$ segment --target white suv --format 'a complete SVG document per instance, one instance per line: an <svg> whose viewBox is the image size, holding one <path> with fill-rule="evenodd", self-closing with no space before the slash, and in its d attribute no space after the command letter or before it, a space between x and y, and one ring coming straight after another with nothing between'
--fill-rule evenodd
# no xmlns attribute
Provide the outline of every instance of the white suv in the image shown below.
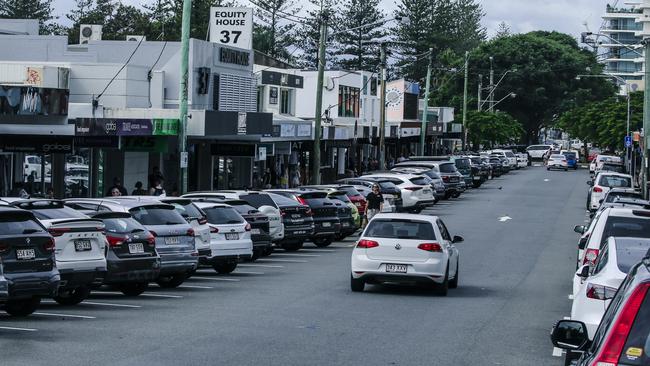
<svg viewBox="0 0 650 366"><path fill-rule="evenodd" d="M591 187L589 191L587 205L589 210L593 211L597 210L600 205L600 202L611 188L633 188L632 183L632 176L625 174L610 172L602 172L597 175L593 181L587 181L587 184Z"/></svg>
<svg viewBox="0 0 650 366"><path fill-rule="evenodd" d="M401 174L388 172L386 173L377 173L364 176L360 178L382 178L390 181L400 188L402 201L402 208L407 211L418 213L427 207L435 204L435 198L430 184L431 180L426 176L411 174Z"/></svg>
<svg viewBox="0 0 650 366"><path fill-rule="evenodd" d="M508 163L512 170L513 169L519 169L519 166L517 160L517 156L510 150L492 150L491 154L493 155L497 155L502 156L508 159Z"/></svg>

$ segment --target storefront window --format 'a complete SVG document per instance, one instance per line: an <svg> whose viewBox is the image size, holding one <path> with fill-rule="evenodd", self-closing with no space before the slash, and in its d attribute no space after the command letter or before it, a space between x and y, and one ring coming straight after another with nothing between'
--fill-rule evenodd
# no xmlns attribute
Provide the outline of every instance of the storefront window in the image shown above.
<svg viewBox="0 0 650 366"><path fill-rule="evenodd" d="M339 88L339 93L338 116L341 117L359 117L360 99L360 89L352 87L340 85Z"/></svg>
<svg viewBox="0 0 650 366"><path fill-rule="evenodd" d="M90 148L84 148L76 150L75 154L66 154L65 171L65 197L89 197L89 181L90 173L89 169L90 155Z"/></svg>
<svg viewBox="0 0 650 366"><path fill-rule="evenodd" d="M288 89L282 89L281 92L280 109L280 113L282 114L286 114L293 115L292 106L291 95L292 97L292 91Z"/></svg>
<svg viewBox="0 0 650 366"><path fill-rule="evenodd" d="M13 197L24 195L21 191L21 189L31 196L35 196L39 197L48 196L47 192L52 187L52 166L51 155L25 154L23 156L23 170L22 174L23 178L21 182L15 182L13 189L9 196L15 196ZM16 154L17 158L21 154Z"/></svg>

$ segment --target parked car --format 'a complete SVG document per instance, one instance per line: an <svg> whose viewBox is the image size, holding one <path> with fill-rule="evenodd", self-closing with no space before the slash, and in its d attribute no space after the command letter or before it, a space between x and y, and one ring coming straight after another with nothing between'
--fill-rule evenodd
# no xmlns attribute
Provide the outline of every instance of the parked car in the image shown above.
<svg viewBox="0 0 650 366"><path fill-rule="evenodd" d="M650 248L650 239L634 238L623 238L609 237L607 240L593 266L583 265L576 273L576 277L581 279L578 290L574 294L571 315L571 319L584 322L587 326L589 338L592 339L604 312L622 282L631 268L637 263L642 260Z"/></svg>
<svg viewBox="0 0 650 366"><path fill-rule="evenodd" d="M546 165L547 170L556 169L561 169L565 171L569 170L568 169L568 165L567 158L565 155L559 154L552 154L548 159Z"/></svg>
<svg viewBox="0 0 650 366"><path fill-rule="evenodd" d="M650 255L649 252L641 262L633 266L608 306L593 337L593 341L589 341L589 334L587 326L584 322L573 320L559 320L551 331L551 340L554 346L580 355L576 362L576 366L615 365L650 365L650 354L648 350L650 339Z"/></svg>
<svg viewBox="0 0 650 366"><path fill-rule="evenodd" d="M283 221L285 235L283 240L275 244L287 251L296 251L302 248L305 241L312 237L314 232L314 225L313 212L309 206L300 203L295 200L282 195L272 193L268 193L280 210Z"/></svg>
<svg viewBox="0 0 650 366"><path fill-rule="evenodd" d="M390 181L400 188L401 191L402 205L403 210L411 212L418 213L424 209L435 204L435 201L428 177L410 174L388 173L378 173L363 177L376 177Z"/></svg>
<svg viewBox="0 0 650 366"><path fill-rule="evenodd" d="M384 208L382 212L401 212L403 209L403 201L401 197L401 190L391 181L382 178L371 176L364 178L345 178L338 181L339 183L355 185L355 186L364 187L371 189L374 184L378 184L380 188L380 192L384 198ZM366 193L364 197L367 197L368 193ZM395 209L391 211L391 207Z"/></svg>
<svg viewBox="0 0 650 366"><path fill-rule="evenodd" d="M60 283L60 276L55 261L55 242L53 238L32 212L10 207L2 206L0 210L0 308L12 316L26 316L32 314L38 307L42 298L55 296Z"/></svg>
<svg viewBox="0 0 650 366"><path fill-rule="evenodd" d="M347 205L350 209L349 215L351 215L352 221L352 225L346 225L346 220L343 220L339 214L342 226L342 232L339 240L352 234L358 229L360 228L362 219L356 204L352 202L347 192L335 186L321 185L319 186L305 186L299 187L308 189L321 190L328 192L328 198L338 200ZM347 185L357 193L355 197L362 198L365 206L367 201L362 197L358 191L350 186ZM346 215L348 214L344 213L342 214Z"/></svg>
<svg viewBox="0 0 650 366"><path fill-rule="evenodd" d="M507 168L505 168L504 169L502 160L497 157L488 157L490 166L491 165L492 169L492 173L493 177L499 177L506 172Z"/></svg>
<svg viewBox="0 0 650 366"><path fill-rule="evenodd" d="M492 150L490 155L498 155L506 158L510 169L519 169L519 166L517 160L517 156L510 150Z"/></svg>
<svg viewBox="0 0 650 366"><path fill-rule="evenodd" d="M2 198L14 206L32 212L37 219L44 225L55 240L55 253L56 265L61 277L61 283L54 300L63 305L76 305L87 298L92 288L102 284L107 271L107 265L105 255L107 240L104 234L105 226L101 220L93 219L75 210L65 206L63 201L48 199L30 199Z"/></svg>
<svg viewBox="0 0 650 366"><path fill-rule="evenodd" d="M155 237L141 224L128 213L122 212L98 212L90 215L91 217L102 221L105 225L108 244L108 249L106 253L107 267L107 274L104 280L104 284L112 285L128 296L137 296L143 293L147 288L149 283L154 281L159 277L161 264L160 257L155 248Z"/></svg>
<svg viewBox="0 0 650 366"><path fill-rule="evenodd" d="M453 162L446 160L433 160L433 156L430 160L410 160L396 164L396 167L420 167L434 169L439 173L445 186L445 199L454 198L458 198L465 191L466 187L463 176L457 169ZM443 159L443 157L437 157L437 159Z"/></svg>
<svg viewBox="0 0 650 366"><path fill-rule="evenodd" d="M439 295L446 296L448 288L457 288L459 279L459 254L454 244L464 240L457 235L452 238L442 220L436 216L405 214L378 214L371 219L352 252L351 261L351 289L356 292L363 291L366 283L378 283L391 282L428 285L433 287Z"/></svg>
<svg viewBox="0 0 650 366"><path fill-rule="evenodd" d="M618 199L624 198L637 199L643 199L642 193L632 188L611 188L605 195L601 203L611 203Z"/></svg>
<svg viewBox="0 0 650 366"><path fill-rule="evenodd" d="M532 160L542 160L552 148L552 145L532 145L528 147L527 146L526 151Z"/></svg>
<svg viewBox="0 0 650 366"><path fill-rule="evenodd" d="M171 197L159 198L151 196L155 199L157 199L161 202L173 205L176 210L192 227L194 231L195 245L199 257L204 257L208 255L210 251L210 229L207 223L207 219L204 214L197 206L193 204L191 199L187 198Z"/></svg>
<svg viewBox="0 0 650 366"><path fill-rule="evenodd" d="M431 179L431 183L430 184L434 194L434 197L437 201L445 197L445 185L441 175L435 168L417 167L396 167L390 170L393 172L403 174L407 174L424 175Z"/></svg>
<svg viewBox="0 0 650 366"><path fill-rule="evenodd" d="M267 192L274 193L293 199L301 204L309 206L313 213L314 231L309 239L318 247L325 247L330 245L341 231L341 223L338 214L338 209L334 202L328 198L326 192L318 191L302 191L298 189L278 189L276 190L267 190Z"/></svg>
<svg viewBox="0 0 650 366"><path fill-rule="evenodd" d="M578 169L579 161L578 153L574 151L568 151L562 150L561 154L565 156L566 158L568 168L570 168L576 170Z"/></svg>
<svg viewBox="0 0 650 366"><path fill-rule="evenodd" d="M615 162L604 162L598 172L614 172L624 174L626 173L626 169L624 164L623 163Z"/></svg>
<svg viewBox="0 0 650 366"><path fill-rule="evenodd" d="M629 175L617 173L604 172L597 175L594 181L587 181L587 184L591 187L588 194L587 209L590 210L594 210L598 209L600 202L611 188L632 188L632 177Z"/></svg>
<svg viewBox="0 0 650 366"><path fill-rule="evenodd" d="M604 164L607 163L616 163L620 164L622 163L622 159L618 156L610 155L599 154L596 158L594 162L594 167L593 172L594 174L598 174L602 169Z"/></svg>
<svg viewBox="0 0 650 366"><path fill-rule="evenodd" d="M518 153L516 154L517 160L517 164L519 168L524 168L530 165L529 162L528 154L526 153Z"/></svg>
<svg viewBox="0 0 650 366"><path fill-rule="evenodd" d="M202 265L211 265L219 274L226 274L234 271L242 260L250 260L253 255L253 243L251 237L251 225L231 206L221 203L210 202L208 200L195 202L206 214L211 234L211 255L200 260Z"/></svg>

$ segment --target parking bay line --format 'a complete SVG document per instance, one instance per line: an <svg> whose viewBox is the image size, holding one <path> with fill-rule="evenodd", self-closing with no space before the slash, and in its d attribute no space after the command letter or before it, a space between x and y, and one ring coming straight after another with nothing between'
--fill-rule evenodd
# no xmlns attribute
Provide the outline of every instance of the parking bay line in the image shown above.
<svg viewBox="0 0 650 366"><path fill-rule="evenodd" d="M284 268L284 266L280 265L273 265L255 264L238 264L238 267L242 267L246 268L247 267L252 268L250 267L269 268Z"/></svg>
<svg viewBox="0 0 650 366"><path fill-rule="evenodd" d="M214 287L205 286L197 285L184 285L186 284L178 286L175 288L179 288L200 289L214 289Z"/></svg>
<svg viewBox="0 0 650 366"><path fill-rule="evenodd" d="M151 297L172 298L183 298L183 296L179 295L160 294L150 293L143 293L138 296ZM123 293L122 292L110 291L98 291L97 294L121 295L123 295Z"/></svg>
<svg viewBox="0 0 650 366"><path fill-rule="evenodd" d="M138 305L120 304L110 303L98 302L88 301L84 301L77 305L87 305L104 306L113 307L134 308L140 308L143 306ZM58 304L54 301L43 301L44 304Z"/></svg>
<svg viewBox="0 0 650 366"><path fill-rule="evenodd" d="M292 253L274 253L274 256L280 256L299 257L319 257L322 255L316 254L310 254Z"/></svg>
<svg viewBox="0 0 650 366"><path fill-rule="evenodd" d="M208 280L215 281L237 282L241 281L240 280L240 279L233 278L229 278L211 277L207 277L193 276L190 279Z"/></svg>
<svg viewBox="0 0 650 366"><path fill-rule="evenodd" d="M14 327L0 326L0 329L8 330L23 331L33 332L38 331L37 329L29 328L22 328Z"/></svg>
<svg viewBox="0 0 650 366"><path fill-rule="evenodd" d="M299 260L283 259L259 259L256 261L261 262L269 262L288 263L308 263L308 261Z"/></svg>
<svg viewBox="0 0 650 366"><path fill-rule="evenodd" d="M235 271L230 274L232 275L241 274L258 275L263 275L266 273L262 272L244 271Z"/></svg>
<svg viewBox="0 0 650 366"><path fill-rule="evenodd" d="M83 315L65 314L57 313L37 312L32 313L35 315L47 316L58 317L66 317L84 319L96 319L96 317Z"/></svg>

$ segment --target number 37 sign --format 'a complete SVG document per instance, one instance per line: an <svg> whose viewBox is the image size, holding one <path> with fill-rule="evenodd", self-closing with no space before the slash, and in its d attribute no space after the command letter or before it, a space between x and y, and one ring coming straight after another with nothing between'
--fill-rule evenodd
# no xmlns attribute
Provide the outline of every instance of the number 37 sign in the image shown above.
<svg viewBox="0 0 650 366"><path fill-rule="evenodd" d="M211 7L210 22L210 41L233 47L244 49L252 50L252 39L253 19L252 8L215 7Z"/></svg>

